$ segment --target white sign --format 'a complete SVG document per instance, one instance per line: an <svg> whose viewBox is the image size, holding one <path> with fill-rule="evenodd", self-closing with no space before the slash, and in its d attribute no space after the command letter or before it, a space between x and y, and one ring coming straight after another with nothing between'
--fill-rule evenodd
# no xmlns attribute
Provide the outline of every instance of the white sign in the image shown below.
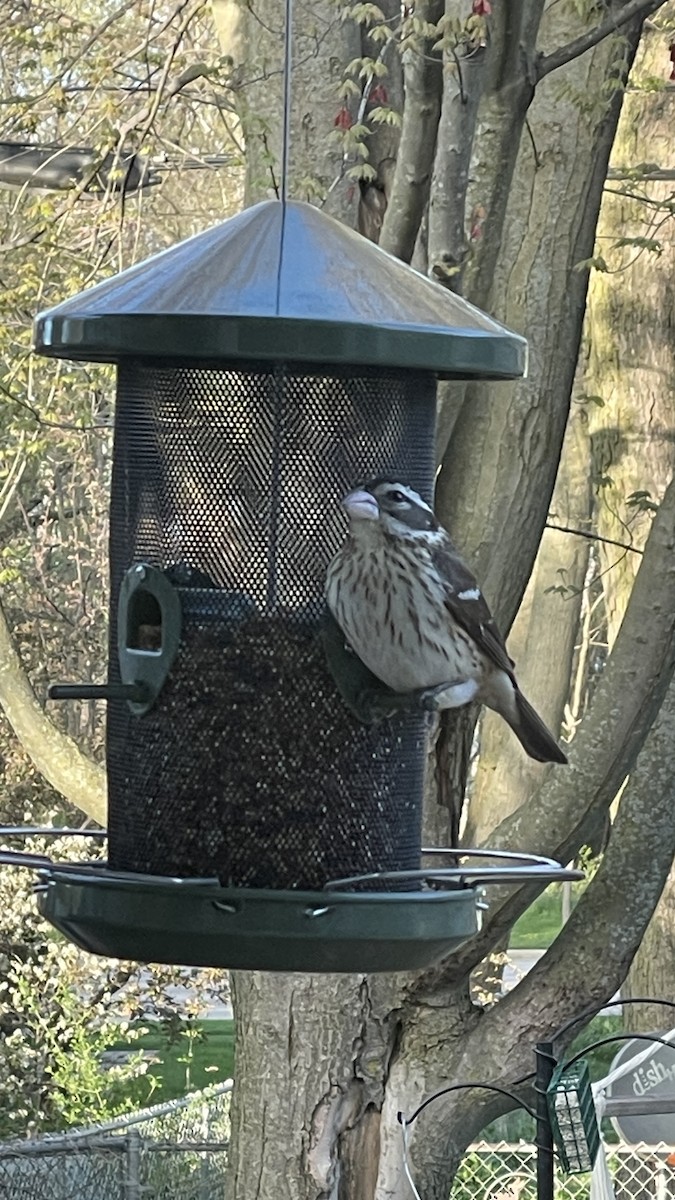
<svg viewBox="0 0 675 1200"><path fill-rule="evenodd" d="M610 1075L620 1066L640 1054L644 1055L638 1065L614 1080L606 1089L607 1098L615 1099L647 1101L651 1100L654 1104L654 1111L644 1115L632 1115L628 1113L611 1117L618 1134L628 1143L645 1142L650 1144L664 1142L675 1149L675 1112L667 1113L659 1112L658 1099L675 1100L675 1045L667 1046L657 1042L649 1043L642 1039L632 1039L623 1044L611 1065Z"/></svg>

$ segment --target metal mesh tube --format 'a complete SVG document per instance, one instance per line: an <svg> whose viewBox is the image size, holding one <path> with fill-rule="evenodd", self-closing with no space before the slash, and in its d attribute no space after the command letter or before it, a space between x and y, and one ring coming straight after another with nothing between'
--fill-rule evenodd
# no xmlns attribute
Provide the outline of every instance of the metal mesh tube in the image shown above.
<svg viewBox="0 0 675 1200"><path fill-rule="evenodd" d="M119 367L111 520L111 607L110 680L118 680L116 605L122 576L139 560L163 570L180 593L183 616L182 642L169 677L152 711L134 717L123 700L108 705L109 849L113 868L171 875L217 876L225 883L271 887L319 887L331 877L418 866L424 759L424 719L407 715L366 728L348 713L326 668L320 636L325 568L346 532L338 499L358 479L386 474L409 483L428 497L432 490L435 380L425 373L361 371L359 375L303 374L288 367L235 370L125 361Z"/></svg>

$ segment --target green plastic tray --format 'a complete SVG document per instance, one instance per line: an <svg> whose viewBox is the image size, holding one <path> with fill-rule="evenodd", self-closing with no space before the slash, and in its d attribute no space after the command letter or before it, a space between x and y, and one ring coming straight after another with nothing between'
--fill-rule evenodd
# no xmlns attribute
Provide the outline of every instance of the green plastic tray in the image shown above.
<svg viewBox="0 0 675 1200"><path fill-rule="evenodd" d="M284 891L223 887L216 880L176 879L110 871L106 868L52 867L42 870L36 889L41 914L67 937L86 950L104 956L137 961L256 970L317 972L363 972L412 970L430 966L474 936L479 929L478 889L470 887L447 891L344 893L313 891Z"/></svg>

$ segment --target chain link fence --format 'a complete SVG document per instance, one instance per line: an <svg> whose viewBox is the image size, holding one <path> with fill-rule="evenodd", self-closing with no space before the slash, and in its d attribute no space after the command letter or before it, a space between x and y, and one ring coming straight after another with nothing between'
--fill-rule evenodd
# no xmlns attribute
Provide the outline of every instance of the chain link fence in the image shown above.
<svg viewBox="0 0 675 1200"><path fill-rule="evenodd" d="M479 1142L470 1147L465 1156L451 1192L452 1200L536 1200L536 1150L534 1145L522 1142L513 1144ZM609 1169L614 1182L616 1200L675 1200L675 1169L665 1162L673 1148L666 1145L635 1145L617 1144L606 1147ZM566 1176L559 1171L556 1181L556 1200L587 1200L590 1194L590 1174Z"/></svg>
<svg viewBox="0 0 675 1200"><path fill-rule="evenodd" d="M0 1200L216 1200L224 1195L226 1162L230 1131L229 1112L232 1085L230 1081L177 1101L144 1109L106 1124L37 1139L0 1144ZM452 1189L451 1200L536 1200L536 1149L531 1143L476 1143L468 1149ZM614 1181L616 1200L675 1200L675 1169L665 1161L672 1147L620 1144L607 1147L609 1167ZM557 1176L556 1200L587 1200L590 1192L590 1175Z"/></svg>
<svg viewBox="0 0 675 1200"><path fill-rule="evenodd" d="M148 1108L98 1126L35 1139L0 1144L0 1200L210 1200L223 1195L230 1129L229 1110L232 1085L230 1081L179 1100Z"/></svg>

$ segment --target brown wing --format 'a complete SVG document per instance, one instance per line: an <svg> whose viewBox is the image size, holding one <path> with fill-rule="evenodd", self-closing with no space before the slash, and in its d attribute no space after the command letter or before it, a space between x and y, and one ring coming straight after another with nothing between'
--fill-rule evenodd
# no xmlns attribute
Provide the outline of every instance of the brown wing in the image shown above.
<svg viewBox="0 0 675 1200"><path fill-rule="evenodd" d="M446 584L446 607L453 620L462 627L484 654L498 667L513 676L514 662L509 656L503 639L475 578L462 558L452 549L441 546L430 550L433 562Z"/></svg>

